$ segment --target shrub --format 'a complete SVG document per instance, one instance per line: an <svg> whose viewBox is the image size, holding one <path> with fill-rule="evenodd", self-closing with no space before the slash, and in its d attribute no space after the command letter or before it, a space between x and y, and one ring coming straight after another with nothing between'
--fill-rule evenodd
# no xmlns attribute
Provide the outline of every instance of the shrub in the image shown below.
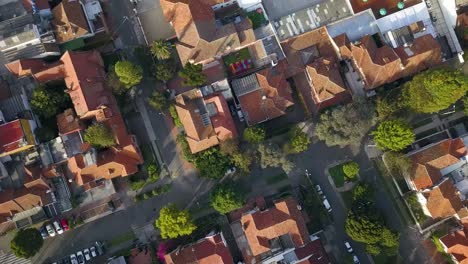
<svg viewBox="0 0 468 264"><path fill-rule="evenodd" d="M266 136L266 132L264 128L257 126L253 127L249 127L244 130L243 139L250 143L256 144L261 142L265 140Z"/></svg>
<svg viewBox="0 0 468 264"><path fill-rule="evenodd" d="M176 110L176 109L175 105L170 105L169 109L170 115L171 116L176 127L182 127L183 125L180 119Z"/></svg>
<svg viewBox="0 0 468 264"><path fill-rule="evenodd" d="M344 164L342 168L343 168L343 172L345 175L347 179L351 180L355 178L358 175L359 171L359 165L355 162L348 162Z"/></svg>

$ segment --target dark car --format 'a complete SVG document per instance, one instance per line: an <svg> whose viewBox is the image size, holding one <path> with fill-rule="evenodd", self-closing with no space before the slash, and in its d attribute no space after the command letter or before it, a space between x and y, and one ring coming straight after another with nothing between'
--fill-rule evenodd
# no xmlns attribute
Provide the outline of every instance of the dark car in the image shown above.
<svg viewBox="0 0 468 264"><path fill-rule="evenodd" d="M95 243L98 255L102 255L104 254L104 250L103 245L101 242L97 241Z"/></svg>
<svg viewBox="0 0 468 264"><path fill-rule="evenodd" d="M43 239L45 239L49 237L48 233L45 227L41 227L43 228L39 228L41 229L39 230Z"/></svg>
<svg viewBox="0 0 468 264"><path fill-rule="evenodd" d="M113 201L112 200L107 203L109 211L110 210L111 211L115 211L115 209L116 209Z"/></svg>

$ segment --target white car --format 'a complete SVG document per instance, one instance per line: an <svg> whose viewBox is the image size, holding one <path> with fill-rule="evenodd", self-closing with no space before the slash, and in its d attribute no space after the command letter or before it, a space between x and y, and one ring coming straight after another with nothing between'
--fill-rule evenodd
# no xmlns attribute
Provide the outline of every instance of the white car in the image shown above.
<svg viewBox="0 0 468 264"><path fill-rule="evenodd" d="M54 220L53 225L56 231L59 235L64 233L63 229L62 228L58 222L59 221L55 221Z"/></svg>
<svg viewBox="0 0 468 264"><path fill-rule="evenodd" d="M325 208L328 212L332 212L332 209L327 199L324 197L323 202L323 204Z"/></svg>
<svg viewBox="0 0 468 264"><path fill-rule="evenodd" d="M52 225L48 224L47 226L46 224L46 229L48 234L49 234L50 237L54 237L56 234L55 230L53 229Z"/></svg>
<svg viewBox="0 0 468 264"><path fill-rule="evenodd" d="M93 258L97 257L97 254L96 249L94 246L90 248L90 251L91 255Z"/></svg>
<svg viewBox="0 0 468 264"><path fill-rule="evenodd" d="M352 253L353 251L353 249L348 241L344 241L344 244L348 253Z"/></svg>
<svg viewBox="0 0 468 264"><path fill-rule="evenodd" d="M85 261L90 261L91 259L91 257L89 249L84 249L83 251L85 259L87 260Z"/></svg>
<svg viewBox="0 0 468 264"><path fill-rule="evenodd" d="M323 192L320 186L321 185L316 184L318 185L315 185L315 189L319 195L323 195Z"/></svg>
<svg viewBox="0 0 468 264"><path fill-rule="evenodd" d="M360 262L357 256L355 255L353 255L353 262L356 264L360 264Z"/></svg>
<svg viewBox="0 0 468 264"><path fill-rule="evenodd" d="M85 259L83 253L80 251L79 250L76 254L77 258L79 264L83 264L85 263Z"/></svg>
<svg viewBox="0 0 468 264"><path fill-rule="evenodd" d="M75 254L71 254L73 255L70 255L70 258L71 264L78 264L77 258Z"/></svg>

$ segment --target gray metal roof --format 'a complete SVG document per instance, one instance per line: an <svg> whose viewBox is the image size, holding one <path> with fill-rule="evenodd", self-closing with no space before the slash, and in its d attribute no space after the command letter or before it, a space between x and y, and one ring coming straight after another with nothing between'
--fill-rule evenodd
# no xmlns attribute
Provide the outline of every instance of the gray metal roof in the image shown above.
<svg viewBox="0 0 468 264"><path fill-rule="evenodd" d="M236 96L238 97L246 94L256 90L260 89L260 87L257 78L255 74L252 74L241 78L232 80L231 85L233 89Z"/></svg>
<svg viewBox="0 0 468 264"><path fill-rule="evenodd" d="M347 18L341 20L331 24L327 25L327 29L329 33L329 35L333 38L342 34L346 33L350 41L354 41L358 40L367 35L372 35L379 32L375 17L370 9L367 10Z"/></svg>

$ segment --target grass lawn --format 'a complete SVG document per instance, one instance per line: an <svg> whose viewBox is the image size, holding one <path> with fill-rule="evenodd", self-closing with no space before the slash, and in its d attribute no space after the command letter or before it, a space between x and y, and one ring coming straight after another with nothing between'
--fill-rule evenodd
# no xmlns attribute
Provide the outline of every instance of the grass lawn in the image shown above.
<svg viewBox="0 0 468 264"><path fill-rule="evenodd" d="M289 178L288 177L285 173L281 173L281 174L274 175L267 178L265 179L266 183L270 185L275 184L280 182L285 181Z"/></svg>
<svg viewBox="0 0 468 264"><path fill-rule="evenodd" d="M223 57L224 64L225 64L228 69L229 65L246 59L250 59L251 57L250 53L248 49L249 48L244 48L240 50L232 53Z"/></svg>
<svg viewBox="0 0 468 264"><path fill-rule="evenodd" d="M339 164L329 169L329 172L333 180L336 187L341 187L344 185L345 179L345 175L343 171L343 164Z"/></svg>
<svg viewBox="0 0 468 264"><path fill-rule="evenodd" d="M248 13L247 12L247 17L249 18L252 23L252 28L255 29L256 29L262 26L266 21L266 20L263 13L259 13L256 11L252 11Z"/></svg>
<svg viewBox="0 0 468 264"><path fill-rule="evenodd" d="M109 248L111 248L117 246L126 242L134 240L136 237L132 230L128 232L123 234L122 234L116 237L109 241Z"/></svg>

